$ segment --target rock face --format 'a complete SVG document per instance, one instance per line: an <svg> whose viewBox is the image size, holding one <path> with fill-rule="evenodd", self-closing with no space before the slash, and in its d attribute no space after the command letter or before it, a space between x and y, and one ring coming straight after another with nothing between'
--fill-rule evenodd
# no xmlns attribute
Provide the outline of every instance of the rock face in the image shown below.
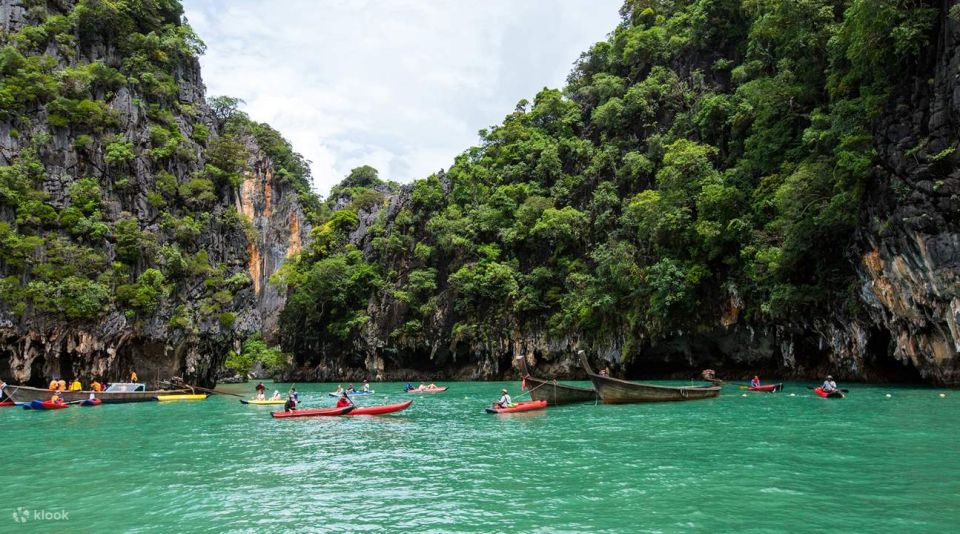
<svg viewBox="0 0 960 534"><path fill-rule="evenodd" d="M133 15L109 3L0 1L0 44L6 56L39 62L36 75L50 82L42 87L24 77L17 87L41 91L14 112L0 114L0 170L10 177L35 162L41 179L18 197L4 197L0 203L0 224L7 240L37 240L31 262L15 262L12 249L4 249L0 273L7 285L0 299L0 378L39 386L54 377L123 381L132 370L151 383L182 375L189 383L213 384L227 354L251 333L273 328L284 299L267 281L286 256L297 251L309 232L296 192L288 181L276 179L273 160L250 133L234 134L242 148L238 169L213 168L225 157L212 154L226 146L222 126L206 103L196 54L199 46L181 20L181 6L167 2L139 2ZM94 183L93 207L80 208L77 183ZM72 254L91 265L86 271L70 272L70 261L55 263L51 256ZM28 205L51 215L37 224L26 216ZM63 303L79 283L79 311ZM6 73L11 81L33 63ZM240 184L224 175L238 173Z"/></svg>
<svg viewBox="0 0 960 534"><path fill-rule="evenodd" d="M937 384L958 385L960 381L960 230L957 223L960 212L960 155L957 151L960 138L960 23L952 17L942 17L936 50L930 50L928 70L914 79L905 80L895 106L887 114L876 132L876 146L881 159L872 191L857 264L862 284L861 296L873 323L871 327L886 351L899 361L915 367L923 378ZM943 2L945 11L951 2Z"/></svg>

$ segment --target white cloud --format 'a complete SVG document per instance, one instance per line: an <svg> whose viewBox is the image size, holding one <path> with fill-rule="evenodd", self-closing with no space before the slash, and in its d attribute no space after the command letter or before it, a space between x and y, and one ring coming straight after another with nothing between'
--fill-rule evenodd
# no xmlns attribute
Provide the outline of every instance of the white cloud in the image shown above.
<svg viewBox="0 0 960 534"><path fill-rule="evenodd" d="M271 124L293 143L294 148L310 160L316 191L324 195L356 165L369 164L379 169L383 178L406 182L450 166L455 156L477 142L476 131L499 122L521 98L531 99L543 86L560 87L578 55L613 29L617 22L621 0L486 0L481 3L455 0L328 1L294 0L184 0L188 20L208 46L201 63L209 95L229 95L243 99L252 118Z"/></svg>

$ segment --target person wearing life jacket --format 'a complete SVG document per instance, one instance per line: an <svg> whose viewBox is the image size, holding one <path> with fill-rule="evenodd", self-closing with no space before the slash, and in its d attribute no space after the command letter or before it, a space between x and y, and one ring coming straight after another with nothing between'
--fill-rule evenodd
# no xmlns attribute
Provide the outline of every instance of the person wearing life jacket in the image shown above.
<svg viewBox="0 0 960 534"><path fill-rule="evenodd" d="M346 393L351 393L351 394L356 392L353 385L351 384L349 384L346 390Z"/></svg>
<svg viewBox="0 0 960 534"><path fill-rule="evenodd" d="M361 391L365 392L369 392L370 391L370 387L368 382L369 381L365 380L362 386Z"/></svg>
<svg viewBox="0 0 960 534"><path fill-rule="evenodd" d="M130 381L133 383L137 383L138 381L138 376L136 372L134 371L131 372Z"/></svg>
<svg viewBox="0 0 960 534"><path fill-rule="evenodd" d="M750 388L755 388L760 386L760 381L758 377L759 376L754 376L750 383Z"/></svg>
<svg viewBox="0 0 960 534"><path fill-rule="evenodd" d="M821 387L822 391L828 392L837 391L837 385L832 376L828 375L825 380Z"/></svg>
<svg viewBox="0 0 960 534"><path fill-rule="evenodd" d="M70 384L69 389L69 391L82 391L82 385L79 379L75 378Z"/></svg>
<svg viewBox="0 0 960 534"><path fill-rule="evenodd" d="M297 410L297 402L294 398L293 394L290 394L284 405L284 412L288 412Z"/></svg>
<svg viewBox="0 0 960 534"><path fill-rule="evenodd" d="M97 392L101 392L103 388L100 382L95 379L90 385L92 391Z"/></svg>
<svg viewBox="0 0 960 534"><path fill-rule="evenodd" d="M65 381L66 380L60 379L57 382L57 391L66 391L67 389L67 385Z"/></svg>
<svg viewBox="0 0 960 534"><path fill-rule="evenodd" d="M63 402L61 398L57 392L54 392L50 399L50 402L54 404L62 404Z"/></svg>
<svg viewBox="0 0 960 534"><path fill-rule="evenodd" d="M280 400L281 398L281 396L278 390L275 390L272 396L271 400Z"/></svg>
<svg viewBox="0 0 960 534"><path fill-rule="evenodd" d="M348 397L346 392L343 392L337 402L335 407L341 408L351 406L353 403Z"/></svg>
<svg viewBox="0 0 960 534"><path fill-rule="evenodd" d="M56 378L52 379L51 380L49 384L48 389L52 391L56 391L58 388L58 382Z"/></svg>

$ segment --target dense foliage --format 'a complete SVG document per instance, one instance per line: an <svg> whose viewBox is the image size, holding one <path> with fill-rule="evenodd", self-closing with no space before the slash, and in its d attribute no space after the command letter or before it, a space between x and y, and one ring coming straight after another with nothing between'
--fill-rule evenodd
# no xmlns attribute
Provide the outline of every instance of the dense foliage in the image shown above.
<svg viewBox="0 0 960 534"><path fill-rule="evenodd" d="M255 123L236 110L236 99L215 98L209 106L203 101L196 58L205 46L182 20L183 8L176 0L83 0L61 3L25 0L26 24L15 31L0 31L0 310L5 318L35 326L62 322L94 324L112 314L122 314L128 326L152 325L182 333L219 332L230 337L237 318L237 294L251 289L244 258L230 258L229 242L242 254L250 233L250 222L233 207L253 143L274 160L277 178L291 184L308 199L309 172L303 159L269 126Z"/></svg>
<svg viewBox="0 0 960 534"><path fill-rule="evenodd" d="M898 79L915 70L924 59L939 12L932 2L917 0L628 0L621 9L622 23L581 57L563 90L544 89L530 102L522 100L501 124L481 132L481 145L466 150L448 171L416 182L400 196L405 201L387 210L383 194L391 192L368 170L357 170L331 196L311 248L277 278L292 289L285 317L288 347L307 359L324 347L348 346L385 325L390 345L429 346L439 340L470 343L532 331L579 338L588 343L620 344L626 358L671 332L716 327L722 320L777 324L838 309L856 315L853 268L845 253L861 213L861 200L875 160L871 127L888 104ZM350 237L362 218L372 216L362 243ZM372 308L387 309L383 325L370 325Z"/></svg>

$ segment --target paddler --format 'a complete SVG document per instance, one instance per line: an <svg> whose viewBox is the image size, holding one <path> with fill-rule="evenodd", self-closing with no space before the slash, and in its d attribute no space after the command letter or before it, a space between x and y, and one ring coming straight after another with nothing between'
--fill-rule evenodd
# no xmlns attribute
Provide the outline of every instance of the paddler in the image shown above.
<svg viewBox="0 0 960 534"><path fill-rule="evenodd" d="M501 396L499 400L495 403L497 407L502 408L506 408L512 405L512 400L508 393L507 389L503 388L501 391Z"/></svg>
<svg viewBox="0 0 960 534"><path fill-rule="evenodd" d="M71 383L69 387L69 391L82 391L82 385L78 378L75 378Z"/></svg>
<svg viewBox="0 0 960 534"><path fill-rule="evenodd" d="M750 383L750 388L755 388L760 386L760 381L758 377L759 376L754 376Z"/></svg>
<svg viewBox="0 0 960 534"><path fill-rule="evenodd" d="M828 375L825 380L821 387L822 391L828 392L837 391L837 385L832 376Z"/></svg>
<svg viewBox="0 0 960 534"><path fill-rule="evenodd" d="M289 393L290 397L292 397L297 404L299 401L299 395L295 387L292 387Z"/></svg>
<svg viewBox="0 0 960 534"><path fill-rule="evenodd" d="M272 400L280 400L281 398L281 396L278 390L275 390L272 396Z"/></svg>
<svg viewBox="0 0 960 534"><path fill-rule="evenodd" d="M261 382L256 385L256 390L258 394L258 396L263 396L265 393L265 389L266 389L263 383Z"/></svg>
<svg viewBox="0 0 960 534"><path fill-rule="evenodd" d="M369 381L365 380L362 386L361 390L364 392L368 392L370 391L370 387L368 382Z"/></svg>
<svg viewBox="0 0 960 534"><path fill-rule="evenodd" d="M342 385L338 384L337 389L335 392L337 395L342 394L344 390L343 391Z"/></svg>
<svg viewBox="0 0 960 534"><path fill-rule="evenodd" d="M335 406L339 408L351 406L353 403L349 398L346 392L343 392L337 402Z"/></svg>
<svg viewBox="0 0 960 534"><path fill-rule="evenodd" d="M284 405L284 411L286 412L295 411L297 408L297 402L294 398L294 394L290 394L287 400Z"/></svg>
<svg viewBox="0 0 960 534"><path fill-rule="evenodd" d="M349 384L347 389L346 392L352 394L356 392L353 385L351 384Z"/></svg>
<svg viewBox="0 0 960 534"><path fill-rule="evenodd" d="M57 392L54 392L50 399L50 402L54 404L59 404L63 403L61 398Z"/></svg>

